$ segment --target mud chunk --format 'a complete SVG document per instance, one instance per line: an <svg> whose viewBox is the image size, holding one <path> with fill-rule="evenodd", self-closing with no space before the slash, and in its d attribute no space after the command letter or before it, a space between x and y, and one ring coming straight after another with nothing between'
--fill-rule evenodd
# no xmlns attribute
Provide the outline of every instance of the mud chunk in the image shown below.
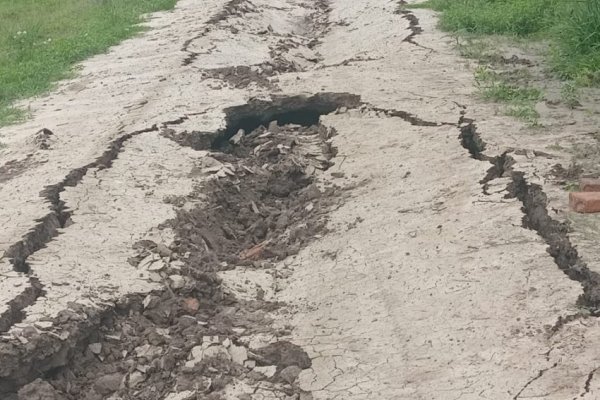
<svg viewBox="0 0 600 400"><path fill-rule="evenodd" d="M261 365L276 365L281 369L291 366L297 366L303 369L311 367L312 363L307 353L300 347L288 341L280 341L261 348L253 352L258 356L256 361Z"/></svg>
<svg viewBox="0 0 600 400"><path fill-rule="evenodd" d="M185 285L185 278L179 275L170 275L169 278L171 285L172 289L180 289L184 287Z"/></svg>
<svg viewBox="0 0 600 400"><path fill-rule="evenodd" d="M40 379L38 379L20 389L18 393L18 400L66 400L66 398L53 388L54 387L47 382Z"/></svg>
<svg viewBox="0 0 600 400"><path fill-rule="evenodd" d="M51 138L55 135L52 131L46 128L42 128L42 129L35 133L32 138L29 139L28 142L33 145L42 150L46 150L50 148Z"/></svg>
<svg viewBox="0 0 600 400"><path fill-rule="evenodd" d="M97 355L101 353L102 349L102 344L100 343L92 343L87 346L92 353Z"/></svg>
<svg viewBox="0 0 600 400"><path fill-rule="evenodd" d="M290 384L294 383L295 381L298 377L302 370L301 368L295 365L293 365L283 369L280 373L280 376L282 380Z"/></svg>
<svg viewBox="0 0 600 400"><path fill-rule="evenodd" d="M276 366L265 366L261 367L258 367L254 368L254 371L263 375L269 378L273 377L275 375L277 368Z"/></svg>
<svg viewBox="0 0 600 400"><path fill-rule="evenodd" d="M162 243L160 243L156 245L156 250L161 257L170 257L172 253L172 252L167 246Z"/></svg>
<svg viewBox="0 0 600 400"><path fill-rule="evenodd" d="M245 132L243 129L239 129L237 133L232 137L229 140L229 142L236 145L239 144L242 140L245 134Z"/></svg>
<svg viewBox="0 0 600 400"><path fill-rule="evenodd" d="M137 371L133 371L135 372L132 372L129 378L129 387L132 388L136 386L145 380L144 376L141 372Z"/></svg>
<svg viewBox="0 0 600 400"><path fill-rule="evenodd" d="M118 390L121 384L123 377L120 373L115 373L111 374L105 375L97 379L94 385L94 388L99 394L106 395L110 394Z"/></svg>
<svg viewBox="0 0 600 400"><path fill-rule="evenodd" d="M244 363L248 358L248 356L247 351L245 347L241 346L232 345L228 350L229 353L232 359L232 361L238 364L243 365Z"/></svg>

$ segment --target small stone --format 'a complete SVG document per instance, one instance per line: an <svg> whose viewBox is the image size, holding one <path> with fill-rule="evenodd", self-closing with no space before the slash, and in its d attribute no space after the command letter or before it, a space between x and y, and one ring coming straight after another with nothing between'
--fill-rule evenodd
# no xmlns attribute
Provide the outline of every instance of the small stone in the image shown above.
<svg viewBox="0 0 600 400"><path fill-rule="evenodd" d="M97 355L101 353L102 348L102 344L100 343L91 343L93 344L89 344L88 347L89 349L92 353Z"/></svg>
<svg viewBox="0 0 600 400"><path fill-rule="evenodd" d="M247 350L244 346L241 346L231 345L228 350L229 353L233 362L238 363L236 364L244 365L245 361L247 361L248 357Z"/></svg>
<svg viewBox="0 0 600 400"><path fill-rule="evenodd" d="M171 282L171 288L176 289L180 289L184 287L185 285L185 278L179 275L171 275L170 274L169 279Z"/></svg>
<svg viewBox="0 0 600 400"><path fill-rule="evenodd" d="M156 245L156 250L161 257L169 257L172 255L172 251L165 245L161 243L160 243Z"/></svg>
<svg viewBox="0 0 600 400"><path fill-rule="evenodd" d="M38 330L35 327L31 326L27 326L23 328L20 335L26 338L30 338L38 334Z"/></svg>
<svg viewBox="0 0 600 400"><path fill-rule="evenodd" d="M39 329L43 330L47 330L51 328L53 326L53 322L49 321L39 321L34 323L34 326Z"/></svg>
<svg viewBox="0 0 600 400"><path fill-rule="evenodd" d="M213 345L203 350L203 353L202 358L222 358L227 360L231 360L231 357L227 350L224 346L218 345Z"/></svg>
<svg viewBox="0 0 600 400"><path fill-rule="evenodd" d="M147 268L148 271L151 271L156 272L161 270L165 268L166 264L165 263L162 259L158 259L150 264Z"/></svg>
<svg viewBox="0 0 600 400"><path fill-rule="evenodd" d="M278 133L280 130L278 123L275 119L274 121L271 121L268 126L268 131L274 133Z"/></svg>
<svg viewBox="0 0 600 400"><path fill-rule="evenodd" d="M219 337L217 336L203 336L202 341L202 347L205 348L206 348L213 344L219 344L220 342Z"/></svg>
<svg viewBox="0 0 600 400"><path fill-rule="evenodd" d="M121 384L123 377L120 373L115 373L113 374L105 375L97 379L94 385L96 392L103 395L107 395L112 393L118 390Z"/></svg>
<svg viewBox="0 0 600 400"><path fill-rule="evenodd" d="M201 359L203 355L203 350L205 349L201 346L196 346L194 347L193 347L190 353L191 353L191 358L194 359Z"/></svg>
<svg viewBox="0 0 600 400"><path fill-rule="evenodd" d="M263 366L261 367L256 367L255 366L254 371L262 374L268 378L270 378L274 376L276 372L277 368L276 366Z"/></svg>
<svg viewBox="0 0 600 400"><path fill-rule="evenodd" d="M200 305L199 301L195 298L188 297L183 300L183 307L187 312L194 313L198 311L200 306Z"/></svg>
<svg viewBox="0 0 600 400"><path fill-rule="evenodd" d="M149 308L156 299L156 296L151 295L147 295L144 299L142 304L145 309Z"/></svg>
<svg viewBox="0 0 600 400"><path fill-rule="evenodd" d="M292 365L283 369L280 373L281 378L285 381L290 384L293 384L296 380L302 371L302 369L296 365Z"/></svg>
<svg viewBox="0 0 600 400"><path fill-rule="evenodd" d="M191 391L184 391L182 392L169 394L164 400L189 400L195 397L195 393Z"/></svg>
<svg viewBox="0 0 600 400"><path fill-rule="evenodd" d="M141 260L137 267L140 269L148 269L148 268L152 263L160 258L158 255L154 254L150 254L150 255Z"/></svg>
<svg viewBox="0 0 600 400"><path fill-rule="evenodd" d="M140 372L139 371L135 371L130 374L129 379L129 387L132 388L136 386L145 380L145 379L144 375Z"/></svg>
<svg viewBox="0 0 600 400"><path fill-rule="evenodd" d="M162 354L162 348L158 347L147 344L145 345L139 346L135 348L135 352L138 358L143 357L147 359L152 359Z"/></svg>
<svg viewBox="0 0 600 400"><path fill-rule="evenodd" d="M162 276L159 273L155 272L150 272L148 276L151 282L162 282L163 280Z"/></svg>
<svg viewBox="0 0 600 400"><path fill-rule="evenodd" d="M244 362L244 366L250 369L254 369L256 366L256 361L254 360L248 360Z"/></svg>
<svg viewBox="0 0 600 400"><path fill-rule="evenodd" d="M239 129L237 133L232 137L229 140L230 143L237 145L241 142L245 134L245 132L243 129Z"/></svg>
<svg viewBox="0 0 600 400"><path fill-rule="evenodd" d="M231 340L228 338L227 338L222 342L223 346L227 348L231 346Z"/></svg>
<svg viewBox="0 0 600 400"><path fill-rule="evenodd" d="M149 368L147 365L137 365L136 368L136 370L144 374L147 373L147 372Z"/></svg>

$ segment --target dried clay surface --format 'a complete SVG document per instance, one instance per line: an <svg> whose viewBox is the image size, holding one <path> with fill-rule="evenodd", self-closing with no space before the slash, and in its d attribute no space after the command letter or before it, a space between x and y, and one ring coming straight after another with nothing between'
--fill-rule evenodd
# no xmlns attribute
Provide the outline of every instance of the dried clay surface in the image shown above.
<svg viewBox="0 0 600 400"><path fill-rule="evenodd" d="M600 399L600 349L600 253L594 240L600 220L570 215L562 183L582 174L570 168L572 156L547 143L594 145L592 133L599 123L595 114L554 104L543 112L544 129L533 130L476 97L472 69L458 54L450 38L436 29L436 14L426 10L406 10L399 1L181 0L173 11L150 15L147 32L83 63L77 76L46 96L21 102L33 112L28 122L0 129L0 236L0 398L11 400L169 400L214 399L248 400L413 399ZM535 62L518 64L535 69Z"/></svg>

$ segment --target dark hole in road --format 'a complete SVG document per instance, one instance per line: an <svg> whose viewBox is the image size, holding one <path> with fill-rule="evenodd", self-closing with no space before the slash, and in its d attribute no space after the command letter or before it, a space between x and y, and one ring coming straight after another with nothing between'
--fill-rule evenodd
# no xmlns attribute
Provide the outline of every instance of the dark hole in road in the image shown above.
<svg viewBox="0 0 600 400"><path fill-rule="evenodd" d="M277 97L271 101L253 100L242 106L236 106L225 109L226 117L226 128L220 131L212 143L212 149L220 148L241 129L246 133L250 133L260 126L267 126L272 121L277 121L277 125L295 124L307 127L318 124L320 116L328 114L341 107L356 108L361 104L360 96L347 93L321 93L309 97L305 96Z"/></svg>
<svg viewBox="0 0 600 400"><path fill-rule="evenodd" d="M485 161L485 157L481 154L484 152L486 147L485 142L481 138L473 122L475 121L466 118L462 118L459 122L460 126L460 133L459 138L463 147L468 150L472 158Z"/></svg>

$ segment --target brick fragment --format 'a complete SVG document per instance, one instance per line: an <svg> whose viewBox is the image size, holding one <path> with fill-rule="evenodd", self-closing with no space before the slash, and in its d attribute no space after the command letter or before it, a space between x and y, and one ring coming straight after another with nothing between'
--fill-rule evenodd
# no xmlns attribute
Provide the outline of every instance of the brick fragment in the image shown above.
<svg viewBox="0 0 600 400"><path fill-rule="evenodd" d="M583 192L600 192L600 179L596 178L581 178L579 183L580 189Z"/></svg>
<svg viewBox="0 0 600 400"><path fill-rule="evenodd" d="M595 213L600 212L600 192L571 192L569 196L569 201L571 209L576 212L581 213Z"/></svg>

